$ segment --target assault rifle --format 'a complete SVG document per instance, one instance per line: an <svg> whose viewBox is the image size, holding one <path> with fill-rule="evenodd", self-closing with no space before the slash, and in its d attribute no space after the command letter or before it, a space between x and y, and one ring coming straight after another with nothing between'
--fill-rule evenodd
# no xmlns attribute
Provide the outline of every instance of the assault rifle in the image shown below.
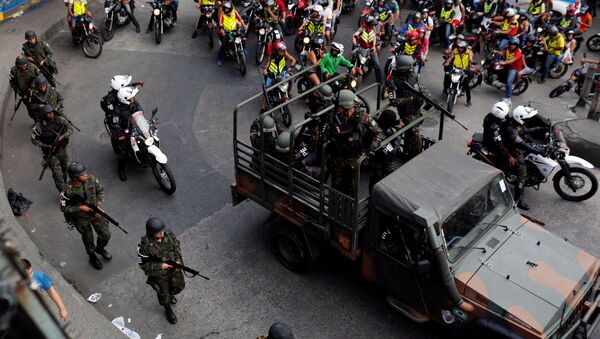
<svg viewBox="0 0 600 339"><path fill-rule="evenodd" d="M57 107L52 107L54 108L57 115L60 116L69 124L79 132L81 132L81 130L69 119L64 114L57 110L56 111ZM41 102L46 102L39 97L40 96L35 95L35 99L36 98ZM33 96L33 91L32 94Z"/></svg>
<svg viewBox="0 0 600 339"><path fill-rule="evenodd" d="M11 122L14 118L19 108L23 101L23 100L20 96L18 102L17 100L17 93L15 90L14 95L14 100L15 102L13 115L12 115L10 120Z"/></svg>
<svg viewBox="0 0 600 339"><path fill-rule="evenodd" d="M163 262L175 268L192 274L192 278L194 276L198 276L204 278L205 280L209 280L209 278L199 273L199 271L193 269L178 263L172 260L167 260Z"/></svg>
<svg viewBox="0 0 600 339"><path fill-rule="evenodd" d="M418 96L423 100L429 104L442 112L442 113L450 118L455 121L458 125L462 127L463 129L467 130L469 129L457 120L456 119L455 115L451 113L446 109L439 104L428 96L424 94L419 90L415 88L410 84L404 80L403 84L407 90L408 89L411 92Z"/></svg>
<svg viewBox="0 0 600 339"><path fill-rule="evenodd" d="M42 65L40 61L35 58L31 53L30 51L25 48L21 48L27 57L31 57L34 61L36 65L40 70L42 74L43 74L53 87L55 87L60 84L53 76L51 72L44 66Z"/></svg>
<svg viewBox="0 0 600 339"><path fill-rule="evenodd" d="M128 232L120 226L119 222L118 222L110 216L107 214L96 205L88 202L86 202L82 205L84 205L91 209L94 213L98 214L108 221L108 222L112 224L121 230L126 234L128 234Z"/></svg>
<svg viewBox="0 0 600 339"><path fill-rule="evenodd" d="M66 125L63 125L58 133L49 150L44 158L44 161L42 170L38 179L40 181L41 181L47 168L49 167L50 163L50 158L54 152L55 152L59 142L61 136L62 136L65 126Z"/></svg>

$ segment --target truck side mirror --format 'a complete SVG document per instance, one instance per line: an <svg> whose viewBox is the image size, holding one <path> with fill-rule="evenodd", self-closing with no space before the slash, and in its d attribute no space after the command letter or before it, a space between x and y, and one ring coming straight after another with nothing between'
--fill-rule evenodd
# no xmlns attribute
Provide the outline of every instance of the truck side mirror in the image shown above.
<svg viewBox="0 0 600 339"><path fill-rule="evenodd" d="M431 264L429 260L419 260L415 265L416 270L417 274L422 275L429 273L431 268Z"/></svg>

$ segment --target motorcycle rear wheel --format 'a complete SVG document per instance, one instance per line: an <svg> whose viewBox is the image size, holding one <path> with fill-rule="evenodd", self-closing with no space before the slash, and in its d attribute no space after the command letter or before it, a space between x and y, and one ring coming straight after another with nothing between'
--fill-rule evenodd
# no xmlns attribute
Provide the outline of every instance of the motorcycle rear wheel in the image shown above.
<svg viewBox="0 0 600 339"><path fill-rule="evenodd" d="M565 172L561 169L553 178L553 182L554 188L558 195L562 198L568 201L580 202L590 198L598 191L598 181L594 174L587 169L579 167L572 167L570 170L572 178L577 183L584 185L575 190L578 191L586 186L586 177L589 182L590 189L584 195L571 195L572 190L565 181Z"/></svg>
<svg viewBox="0 0 600 339"><path fill-rule="evenodd" d="M111 23L106 21L103 21L100 28L100 32L102 37L104 41L110 41L114 36L114 26L111 28L113 29L109 28L111 25Z"/></svg>
<svg viewBox="0 0 600 339"><path fill-rule="evenodd" d="M570 89L568 85L561 84L561 85L555 88L550 92L549 97L551 98L555 98L566 92Z"/></svg>
<svg viewBox="0 0 600 339"><path fill-rule="evenodd" d="M561 78L562 77L567 73L568 69L568 65L564 63L560 62L553 68L549 70L549 77L555 79Z"/></svg>
<svg viewBox="0 0 600 339"><path fill-rule="evenodd" d="M160 44L162 40L161 24L158 18L155 18L154 26L154 30L155 40L157 44Z"/></svg>
<svg viewBox="0 0 600 339"><path fill-rule="evenodd" d="M586 43L586 47L591 51L596 52L600 51L600 35L595 35L587 39Z"/></svg>
<svg viewBox="0 0 600 339"><path fill-rule="evenodd" d="M240 52L239 53L239 58L238 56L239 64L240 68L239 69L242 76L245 76L247 72L246 62L245 55L243 51L242 51Z"/></svg>
<svg viewBox="0 0 600 339"><path fill-rule="evenodd" d="M83 51L86 56L90 58L96 58L102 53L103 45L101 38L95 34L89 34L84 40L81 45Z"/></svg>
<svg viewBox="0 0 600 339"><path fill-rule="evenodd" d="M481 84L483 80L483 75L482 73L478 73L476 76L472 76L469 80L469 84L468 84L470 89L473 89Z"/></svg>
<svg viewBox="0 0 600 339"><path fill-rule="evenodd" d="M529 86L529 82L528 78L524 77L522 77L518 82L514 84L513 94L514 96L518 96L522 94L527 90Z"/></svg>
<svg viewBox="0 0 600 339"><path fill-rule="evenodd" d="M155 160L151 167L154 176L161 189L168 194L173 194L176 190L176 183L173 175L170 169L167 164L162 164L156 161Z"/></svg>

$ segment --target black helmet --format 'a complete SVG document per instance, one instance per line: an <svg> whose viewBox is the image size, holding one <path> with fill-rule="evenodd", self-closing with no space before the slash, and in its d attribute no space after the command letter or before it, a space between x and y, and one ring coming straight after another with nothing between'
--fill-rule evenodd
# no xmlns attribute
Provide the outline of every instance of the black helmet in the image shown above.
<svg viewBox="0 0 600 339"><path fill-rule="evenodd" d="M28 59L24 56L22 55L18 55L20 56L17 56L15 63L16 66L25 65L29 63Z"/></svg>
<svg viewBox="0 0 600 339"><path fill-rule="evenodd" d="M38 87L42 85L47 84L48 82L44 75L40 74L35 79L35 83L36 87Z"/></svg>
<svg viewBox="0 0 600 339"><path fill-rule="evenodd" d="M533 42L533 43L537 42L537 37L534 35L528 35L526 39L526 42Z"/></svg>
<svg viewBox="0 0 600 339"><path fill-rule="evenodd" d="M86 173L87 170L84 164L80 162L72 162L69 166L68 170L68 174L71 179L74 179Z"/></svg>
<svg viewBox="0 0 600 339"><path fill-rule="evenodd" d="M332 88L328 85L324 85L319 88L319 93L326 99L331 99L333 92Z"/></svg>
<svg viewBox="0 0 600 339"><path fill-rule="evenodd" d="M408 71L412 69L414 63L414 59L410 56L404 55L397 55L395 58L395 69L400 72L404 72Z"/></svg>
<svg viewBox="0 0 600 339"><path fill-rule="evenodd" d="M49 104L47 104L43 106L40 111L41 114L44 115L50 112L53 112L54 110L54 108Z"/></svg>
<svg viewBox="0 0 600 339"><path fill-rule="evenodd" d="M368 16L365 21L366 26L370 27L374 27L376 25L376 21L375 17L371 16Z"/></svg>
<svg viewBox="0 0 600 339"><path fill-rule="evenodd" d="M447 4L452 5L454 4L454 1L452 0L445 0L444 3L444 4L449 5Z"/></svg>
<svg viewBox="0 0 600 339"><path fill-rule="evenodd" d="M318 49L325 44L325 40L320 36L315 36L312 40L312 48L314 49Z"/></svg>
<svg viewBox="0 0 600 339"><path fill-rule="evenodd" d="M393 110L387 109L382 112L377 120L377 123L382 130L386 130L397 124L397 119L396 114Z"/></svg>
<svg viewBox="0 0 600 339"><path fill-rule="evenodd" d="M559 33L559 30L557 26L553 25L548 28L548 32L549 34L554 36L555 35Z"/></svg>
<svg viewBox="0 0 600 339"><path fill-rule="evenodd" d="M146 225L146 231L147 235L151 236L160 232L165 229L165 225L164 223L160 218L156 217L152 217L147 220Z"/></svg>
<svg viewBox="0 0 600 339"><path fill-rule="evenodd" d="M34 37L32 38L37 38L37 36L35 32L31 30L27 31L26 30L25 37L26 40L31 38Z"/></svg>
<svg viewBox="0 0 600 339"><path fill-rule="evenodd" d="M320 5L324 8L328 6L329 4L329 0L321 0L317 3Z"/></svg>
<svg viewBox="0 0 600 339"><path fill-rule="evenodd" d="M288 325L283 323L277 322L272 325L269 329L267 338L270 339L295 339L295 337L290 328Z"/></svg>

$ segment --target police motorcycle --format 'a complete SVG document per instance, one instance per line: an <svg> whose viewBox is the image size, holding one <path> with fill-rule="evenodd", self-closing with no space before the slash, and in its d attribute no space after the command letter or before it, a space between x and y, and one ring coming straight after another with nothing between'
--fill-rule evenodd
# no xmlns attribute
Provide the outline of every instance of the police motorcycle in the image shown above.
<svg viewBox="0 0 600 339"><path fill-rule="evenodd" d="M105 0L104 8L105 16L100 28L100 33L104 41L110 41L114 36L116 26L117 27L121 27L130 23L130 19L125 9L120 0ZM135 6L134 0L129 0L129 5L133 14Z"/></svg>
<svg viewBox="0 0 600 339"><path fill-rule="evenodd" d="M202 20L202 24L201 28L206 26L207 35L209 39L209 47L212 48L214 47L214 42L216 31L217 24L214 19L215 13L217 9L215 5L203 5L201 8L201 14L198 20Z"/></svg>
<svg viewBox="0 0 600 339"><path fill-rule="evenodd" d="M76 24L73 34L73 43L76 45L80 45L85 55L90 58L97 58L102 53L103 45L102 39L98 34L98 30L90 17L84 14L77 17Z"/></svg>
<svg viewBox="0 0 600 339"><path fill-rule="evenodd" d="M156 0L153 2L146 2L151 5L153 9L152 14L154 22L153 23L153 29L156 43L160 44L162 40L162 36L165 30L167 30L174 26L174 14L170 6L170 4L175 0Z"/></svg>
<svg viewBox="0 0 600 339"><path fill-rule="evenodd" d="M154 118L159 108L155 108L152 112L152 117L148 120L143 111L139 111L132 114L129 123L129 127L125 132L129 139L127 154L128 158L135 161L141 167L150 167L155 178L161 189L168 194L173 194L176 190L176 183L173 175L167 163L167 156L160 150L159 146L160 140L157 135L157 119ZM111 137L111 142L114 152L118 154L122 152L117 144L116 145L118 136L112 135L109 126L109 121L105 119L105 127ZM118 124L118 116L113 116L111 124Z"/></svg>
<svg viewBox="0 0 600 339"><path fill-rule="evenodd" d="M450 83L449 87L447 91L448 95L447 96L447 108L448 112L452 113L453 109L458 97L462 94L463 90L463 86L464 80L467 75L464 69L460 69L452 67L450 71L448 72L450 77Z"/></svg>
<svg viewBox="0 0 600 339"><path fill-rule="evenodd" d="M237 30L225 32L225 57L229 59L236 59L239 66L239 70L242 76L245 76L247 71L246 60L244 50L244 40L246 39L243 30Z"/></svg>
<svg viewBox="0 0 600 339"><path fill-rule="evenodd" d="M481 68L474 67L473 74L469 84L470 88L474 88L478 86L483 82L500 90L504 91L506 86L507 72L504 66L499 63L493 53L489 53L484 60L481 61ZM514 88L512 93L514 96L518 96L524 93L528 89L531 79L529 75L522 75L519 80L513 83Z"/></svg>
<svg viewBox="0 0 600 339"><path fill-rule="evenodd" d="M267 46L271 43L277 39L281 39L280 33L271 25L263 20L258 23L257 30L258 37L257 41L256 54L255 58L257 67L261 65L265 58L267 53ZM276 38L276 34L280 36Z"/></svg>
<svg viewBox="0 0 600 339"><path fill-rule="evenodd" d="M559 128L539 116L535 116L525 121L526 127L547 127L547 130L539 141L546 144L535 145L542 151L540 155L530 153L526 155L527 176L525 183L525 187L532 187L538 191L540 184L547 182L553 173L552 180L554 189L559 196L565 200L577 202L589 199L597 192L598 186L597 177L589 170L595 168L592 164L585 160L576 156L569 155L569 150ZM483 133L474 133L467 145L469 149L467 154L478 160L498 168L496 156L484 146ZM517 176L512 173L505 173L507 181L512 184L516 184ZM534 111L531 107L519 107Z"/></svg>

